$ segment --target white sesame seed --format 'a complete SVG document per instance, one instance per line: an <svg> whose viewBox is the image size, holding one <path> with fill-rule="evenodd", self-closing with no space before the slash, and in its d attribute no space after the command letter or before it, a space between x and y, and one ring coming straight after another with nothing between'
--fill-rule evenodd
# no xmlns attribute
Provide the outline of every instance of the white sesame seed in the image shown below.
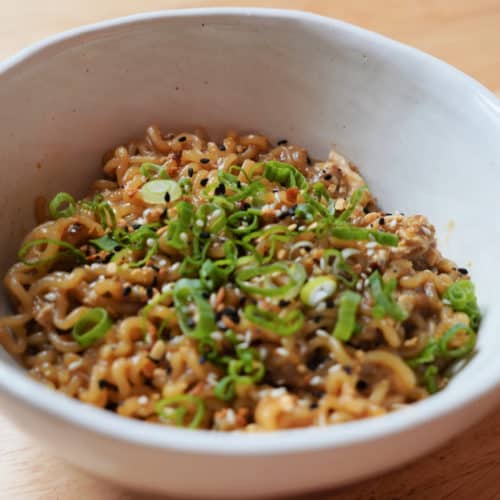
<svg viewBox="0 0 500 500"><path fill-rule="evenodd" d="M317 375L311 378L310 385L317 385L321 384L323 380L320 376Z"/></svg>
<svg viewBox="0 0 500 500"><path fill-rule="evenodd" d="M179 236L182 241L185 242L188 240L188 236L187 233L183 232L182 231Z"/></svg>
<svg viewBox="0 0 500 500"><path fill-rule="evenodd" d="M391 228L395 228L397 224L397 222L395 219L393 220L389 223L389 227Z"/></svg>
<svg viewBox="0 0 500 500"><path fill-rule="evenodd" d="M46 293L43 298L47 301L50 302L54 302L57 298L57 294L54 292L48 292L50 293Z"/></svg>
<svg viewBox="0 0 500 500"><path fill-rule="evenodd" d="M276 388L269 391L269 395L273 397L279 397L287 393L286 388L282 387L278 388Z"/></svg>
<svg viewBox="0 0 500 500"><path fill-rule="evenodd" d="M217 340L219 341L223 340L223 336L221 332L217 331L215 331L211 333L210 336L213 340Z"/></svg>
<svg viewBox="0 0 500 500"><path fill-rule="evenodd" d="M289 351L283 347L280 347L275 350L275 351L278 355L283 356L287 356L289 355Z"/></svg>
<svg viewBox="0 0 500 500"><path fill-rule="evenodd" d="M216 218L222 215L222 211L219 209L217 209L213 212L212 217L215 218Z"/></svg>
<svg viewBox="0 0 500 500"><path fill-rule="evenodd" d="M162 259L158 261L158 265L161 267L163 267L167 265L167 261L164 259Z"/></svg>
<svg viewBox="0 0 500 500"><path fill-rule="evenodd" d="M297 228L297 224L290 224L287 228L288 230L293 231Z"/></svg>
<svg viewBox="0 0 500 500"><path fill-rule="evenodd" d="M366 253L367 256L370 257L374 255L374 250L372 249L368 249Z"/></svg>
<svg viewBox="0 0 500 500"><path fill-rule="evenodd" d="M370 242L366 243L366 248L375 248L377 246L377 242L373 241L375 242Z"/></svg>
<svg viewBox="0 0 500 500"><path fill-rule="evenodd" d="M315 309L317 312L321 312L325 310L326 308L326 304L323 300L322 302L320 302L316 305Z"/></svg>
<svg viewBox="0 0 500 500"><path fill-rule="evenodd" d="M210 386L214 386L217 385L218 381L218 379L215 373L211 372L206 376L206 380L207 382Z"/></svg>
<svg viewBox="0 0 500 500"><path fill-rule="evenodd" d="M173 283L167 283L162 286L161 291L163 293L165 293L172 290L173 288Z"/></svg>
<svg viewBox="0 0 500 500"><path fill-rule="evenodd" d="M304 225L302 225L298 227L298 231L302 231L306 230L306 226Z"/></svg>
<svg viewBox="0 0 500 500"><path fill-rule="evenodd" d="M68 365L68 370L72 371L77 369L81 366L83 361L82 359L77 359L79 360L74 361Z"/></svg>
<svg viewBox="0 0 500 500"><path fill-rule="evenodd" d="M204 225L204 224L203 220L199 219L197 219L195 223L198 227L203 227Z"/></svg>
<svg viewBox="0 0 500 500"><path fill-rule="evenodd" d="M152 238L148 238L146 241L146 245L149 247L151 247L155 244L155 240Z"/></svg>
<svg viewBox="0 0 500 500"><path fill-rule="evenodd" d="M327 332L323 329L317 329L316 331L316 335L322 337L327 337L329 336Z"/></svg>
<svg viewBox="0 0 500 500"><path fill-rule="evenodd" d="M359 281L357 282L355 287L357 291L361 291L363 288L363 282L361 281Z"/></svg>
<svg viewBox="0 0 500 500"><path fill-rule="evenodd" d="M261 359L266 359L268 352L267 348L265 347L260 347L259 350L259 354Z"/></svg>
<svg viewBox="0 0 500 500"><path fill-rule="evenodd" d="M107 273L112 274L116 273L117 269L117 267L116 263L112 262L108 264L107 265L106 269Z"/></svg>
<svg viewBox="0 0 500 500"><path fill-rule="evenodd" d="M428 227L424 226L422 226L422 232L427 235L431 235L432 233L432 232Z"/></svg>
<svg viewBox="0 0 500 500"><path fill-rule="evenodd" d="M142 405L146 405L147 404L149 400L147 396L145 395L141 395L137 400L138 404Z"/></svg>
<svg viewBox="0 0 500 500"><path fill-rule="evenodd" d="M226 423L230 425L234 425L236 422L236 416L234 410L231 408L229 408L225 413L225 417Z"/></svg>

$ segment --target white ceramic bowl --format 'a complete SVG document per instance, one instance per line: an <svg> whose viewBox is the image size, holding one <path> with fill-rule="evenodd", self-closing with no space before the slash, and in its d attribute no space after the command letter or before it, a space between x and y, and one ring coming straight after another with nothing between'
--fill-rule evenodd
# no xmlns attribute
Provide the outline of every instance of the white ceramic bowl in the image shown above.
<svg viewBox="0 0 500 500"><path fill-rule="evenodd" d="M446 254L467 266L469 259L485 315L479 338L477 355L443 392L410 408L385 417L328 427L250 435L171 429L122 418L69 399L32 381L4 355L0 364L1 409L19 426L73 464L127 486L182 495L243 496L296 492L346 483L403 464L432 449L478 420L499 401L500 309L498 295L498 261L500 197L500 107L494 96L474 81L449 66L415 50L341 22L299 12L251 9L215 9L160 12L106 22L64 33L33 46L0 65L0 162L3 177L0 187L1 271L11 264L22 236L32 224L33 195L51 195L60 189L83 194L99 170L101 154L111 146L142 133L151 121L176 130L202 125L215 135L231 127L257 131L304 145L320 158L333 145L358 164L385 208L426 214L437 226ZM455 221L455 229L447 235L448 221Z"/></svg>

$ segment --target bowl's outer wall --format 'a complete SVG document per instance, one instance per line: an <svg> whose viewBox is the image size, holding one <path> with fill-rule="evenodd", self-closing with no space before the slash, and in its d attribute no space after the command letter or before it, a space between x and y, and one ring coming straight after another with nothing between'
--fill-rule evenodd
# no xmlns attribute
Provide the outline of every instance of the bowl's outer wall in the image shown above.
<svg viewBox="0 0 500 500"><path fill-rule="evenodd" d="M500 237L498 196L500 151L498 107L481 88L453 70L425 56L351 27L308 15L252 11L254 15L201 14L197 15L172 14L147 21L140 20L83 34L45 48L0 73L0 164L3 170L0 191L0 224L4 227L0 263L2 272L11 264L22 238L33 224L33 200L36 195L51 196L61 189L82 196L99 173L102 154L114 145L143 134L150 122L179 131L202 125L213 135L220 136L229 128L257 131L308 147L314 157L324 157L332 145L359 165L385 210L424 213L435 223L446 254L471 267L487 317L479 339L479 353L439 398L450 401L500 378L496 354L499 350L496 256ZM169 491L220 494L245 483L253 491L285 491L300 486L324 486L381 470L423 453L472 421L476 410L481 415L495 400L491 395L449 418L445 427L437 421L378 443L360 442L336 454L327 450L291 455L281 465L278 459L239 457L237 468L224 457L210 462L193 455L172 454L138 447L124 454L123 445L87 433L84 441L74 439L71 425L62 421L57 424L64 449L53 438L54 420L46 416L34 422L25 403L7 399L16 420L69 459L109 477L120 475L122 482ZM248 467L268 473L262 486L248 478ZM198 467L207 473L189 482ZM161 461L172 464L174 474L170 476ZM230 471L222 487L220 470Z"/></svg>

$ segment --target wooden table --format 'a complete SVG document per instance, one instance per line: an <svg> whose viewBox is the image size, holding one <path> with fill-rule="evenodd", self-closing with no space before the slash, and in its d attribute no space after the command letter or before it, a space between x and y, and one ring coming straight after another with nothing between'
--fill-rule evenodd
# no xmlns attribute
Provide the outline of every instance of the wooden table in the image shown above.
<svg viewBox="0 0 500 500"><path fill-rule="evenodd" d="M417 47L451 63L500 94L500 0L267 0L237 1L109 0L19 0L12 2L2 2L0 22L0 59L47 35L83 24L118 16L164 8L248 4L308 10L354 23ZM500 416L494 414L438 451L401 470L334 492L316 494L313 498L326 498L334 500L447 499L500 500ZM37 444L22 434L0 415L0 499L137 500L140 496L129 493L73 469L39 448Z"/></svg>

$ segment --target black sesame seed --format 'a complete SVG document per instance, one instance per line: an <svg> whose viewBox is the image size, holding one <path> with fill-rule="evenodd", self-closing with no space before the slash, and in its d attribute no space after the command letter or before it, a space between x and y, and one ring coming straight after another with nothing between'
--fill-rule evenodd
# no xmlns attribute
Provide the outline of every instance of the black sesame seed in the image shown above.
<svg viewBox="0 0 500 500"><path fill-rule="evenodd" d="M286 139L282 139L278 141L277 140L277 145L279 146L288 144L288 140Z"/></svg>
<svg viewBox="0 0 500 500"><path fill-rule="evenodd" d="M178 140L180 142L184 142L186 141L186 137L185 136L181 136Z"/></svg>
<svg viewBox="0 0 500 500"><path fill-rule="evenodd" d="M230 307L227 307L223 309L223 315L224 315L230 318L233 322L237 324L240 322L240 318L238 312L234 309Z"/></svg>
<svg viewBox="0 0 500 500"><path fill-rule="evenodd" d="M353 370L351 366L349 365L343 365L342 368L345 373L349 375L351 375L353 372Z"/></svg>
<svg viewBox="0 0 500 500"><path fill-rule="evenodd" d="M204 164L208 164L210 160L207 158L201 158L200 161L200 163Z"/></svg>
<svg viewBox="0 0 500 500"><path fill-rule="evenodd" d="M201 180L200 183L201 186L206 186L208 182L208 178L205 178Z"/></svg>
<svg viewBox="0 0 500 500"><path fill-rule="evenodd" d="M152 298L154 291L152 287L147 287L146 290L147 297L150 299Z"/></svg>
<svg viewBox="0 0 500 500"><path fill-rule="evenodd" d="M384 217L380 217L379 220L379 225L383 225L385 224L385 220Z"/></svg>
<svg viewBox="0 0 500 500"><path fill-rule="evenodd" d="M320 323L322 321L323 317L321 316L315 316L313 319L314 322L316 323Z"/></svg>
<svg viewBox="0 0 500 500"><path fill-rule="evenodd" d="M316 348L308 358L305 363L307 367L310 371L314 371L315 370L326 360L326 356L324 352L321 348Z"/></svg>
<svg viewBox="0 0 500 500"><path fill-rule="evenodd" d="M219 146L219 150L221 151L225 151L226 149L226 148L224 144L222 144Z"/></svg>
<svg viewBox="0 0 500 500"><path fill-rule="evenodd" d="M310 393L315 397L319 399L321 399L325 394L325 392L324 391L314 390Z"/></svg>
<svg viewBox="0 0 500 500"><path fill-rule="evenodd" d="M131 291L132 291L132 287L130 286L126 286L123 290L123 296L127 296L130 295Z"/></svg>
<svg viewBox="0 0 500 500"><path fill-rule="evenodd" d="M210 297L210 293L206 291L203 291L205 292L201 292L203 293L201 294L204 299L209 299Z"/></svg>
<svg viewBox="0 0 500 500"><path fill-rule="evenodd" d="M187 323L188 328L194 328L196 325L196 323L194 319L192 318L188 318Z"/></svg>
<svg viewBox="0 0 500 500"><path fill-rule="evenodd" d="M26 354L31 355L29 356L33 356L37 354L38 354L38 350L36 346L30 345L26 348Z"/></svg>
<svg viewBox="0 0 500 500"><path fill-rule="evenodd" d="M116 252L120 250L122 248L118 245L114 247L114 251Z"/></svg>
<svg viewBox="0 0 500 500"><path fill-rule="evenodd" d="M188 170L188 176L191 177L193 176L194 172L193 168L191 167L189 167Z"/></svg>
<svg viewBox="0 0 500 500"><path fill-rule="evenodd" d="M370 213L370 209L366 206L364 207L363 208L363 212L366 214Z"/></svg>
<svg viewBox="0 0 500 500"><path fill-rule="evenodd" d="M210 233L206 231L201 231L199 236L201 237L199 238L206 239L210 237Z"/></svg>
<svg viewBox="0 0 500 500"><path fill-rule="evenodd" d="M156 274L153 278L151 285L151 287L156 287L158 284L158 278Z"/></svg>
<svg viewBox="0 0 500 500"><path fill-rule="evenodd" d="M327 181L332 179L332 175L330 174L326 174L324 177L325 181L326 179Z"/></svg>
<svg viewBox="0 0 500 500"><path fill-rule="evenodd" d="M285 299L280 299L279 304L278 302L279 307L288 307L286 306L290 305L290 301L284 300Z"/></svg>
<svg viewBox="0 0 500 500"><path fill-rule="evenodd" d="M161 334L161 338L164 340L170 340L171 336L171 334L170 330L163 330Z"/></svg>
<svg viewBox="0 0 500 500"><path fill-rule="evenodd" d="M161 269L160 268L154 265L149 266L155 271L157 272Z"/></svg>
<svg viewBox="0 0 500 500"><path fill-rule="evenodd" d="M167 208L165 208L160 215L160 217L161 219L168 218L168 212Z"/></svg>
<svg viewBox="0 0 500 500"><path fill-rule="evenodd" d="M220 183L216 188L214 191L214 194L220 196L225 194L226 190L226 188L224 184L222 183Z"/></svg>
<svg viewBox="0 0 500 500"><path fill-rule="evenodd" d="M308 155L307 158L307 163L308 165L312 165L312 161L310 157Z"/></svg>
<svg viewBox="0 0 500 500"><path fill-rule="evenodd" d="M246 297L242 296L241 298L240 296L239 302L239 306L242 307L243 307L246 301Z"/></svg>
<svg viewBox="0 0 500 500"><path fill-rule="evenodd" d="M310 409L314 409L318 408L319 405L318 402L314 402L310 403L309 407Z"/></svg>
<svg viewBox="0 0 500 500"><path fill-rule="evenodd" d="M328 298L327 300L326 298L325 304L327 308L331 308L335 307L335 302L332 298Z"/></svg>
<svg viewBox="0 0 500 500"><path fill-rule="evenodd" d="M142 225L138 223L134 223L133 225L132 223L132 228L135 230L139 229L141 226Z"/></svg>
<svg viewBox="0 0 500 500"><path fill-rule="evenodd" d="M107 381L108 380L101 379L98 381L98 385L100 389L104 389L106 388L115 391L119 390L118 389L116 385Z"/></svg>
<svg viewBox="0 0 500 500"><path fill-rule="evenodd" d="M245 202L244 201L241 205L241 210L247 210L252 206L249 203Z"/></svg>
<svg viewBox="0 0 500 500"><path fill-rule="evenodd" d="M363 391L367 389L368 387L368 383L364 380L361 379L357 381L356 385L356 389L359 391Z"/></svg>
<svg viewBox="0 0 500 500"><path fill-rule="evenodd" d="M118 403L112 401L108 401L105 407L105 409L111 411L115 412L116 411L118 407Z"/></svg>
<svg viewBox="0 0 500 500"><path fill-rule="evenodd" d="M296 212L297 205L292 205L294 206L289 207L287 211L290 216L294 216L295 214L295 210Z"/></svg>
<svg viewBox="0 0 500 500"><path fill-rule="evenodd" d="M217 311L215 315L215 318L216 322L220 321L223 315L223 311Z"/></svg>
<svg viewBox="0 0 500 500"><path fill-rule="evenodd" d="M170 202L170 194L169 192L165 192L164 198L165 202L168 202L166 203Z"/></svg>
<svg viewBox="0 0 500 500"><path fill-rule="evenodd" d="M458 272L463 275L467 275L468 274L468 270L466 268L462 268L460 267L456 269L458 270Z"/></svg>
<svg viewBox="0 0 500 500"><path fill-rule="evenodd" d="M242 187L241 181L238 180L236 184L238 189L241 189Z"/></svg>
<svg viewBox="0 0 500 500"><path fill-rule="evenodd" d="M206 361L206 357L203 355L202 354L199 358L199 362L200 364L204 364Z"/></svg>
<svg viewBox="0 0 500 500"><path fill-rule="evenodd" d="M111 259L113 256L113 254L112 253L108 253L102 260L103 263L109 263Z"/></svg>

